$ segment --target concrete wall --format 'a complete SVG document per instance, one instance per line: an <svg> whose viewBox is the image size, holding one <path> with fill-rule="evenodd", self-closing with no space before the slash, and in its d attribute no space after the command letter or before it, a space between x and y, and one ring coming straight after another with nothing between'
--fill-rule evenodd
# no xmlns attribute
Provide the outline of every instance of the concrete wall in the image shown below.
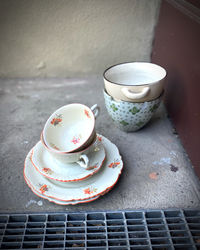
<svg viewBox="0 0 200 250"><path fill-rule="evenodd" d="M89 74L101 74L106 67L119 62L128 61L149 61L152 45L152 41L160 4L160 0L57 0L0 0L0 77L62 77L83 76Z"/></svg>

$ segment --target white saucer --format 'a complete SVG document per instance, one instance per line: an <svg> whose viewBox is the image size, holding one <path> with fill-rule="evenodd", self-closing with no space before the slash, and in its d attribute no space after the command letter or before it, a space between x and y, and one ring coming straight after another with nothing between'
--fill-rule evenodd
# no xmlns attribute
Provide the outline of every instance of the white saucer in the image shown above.
<svg viewBox="0 0 200 250"><path fill-rule="evenodd" d="M31 159L31 161L33 165L39 173L48 178L56 181L67 182L79 181L85 179L98 172L100 169L105 159L105 151L102 143L99 140L97 145L92 153L88 154L89 162L89 170L83 169L85 168L80 167L80 165L76 163L72 163L64 164L55 160L54 159L45 148L40 140L34 147L32 150Z"/></svg>
<svg viewBox="0 0 200 250"><path fill-rule="evenodd" d="M24 176L27 181L34 191L47 197L52 198L56 200L63 201L76 201L90 199L98 196L109 190L116 184L121 173L123 168L123 163L117 147L106 138L100 135L99 138L101 140L106 152L107 157L100 171L91 177L82 181L74 182L65 182L53 181L42 176L35 168L32 163L30 158L31 154L31 150L26 158L24 166Z"/></svg>
<svg viewBox="0 0 200 250"><path fill-rule="evenodd" d="M67 201L69 202L65 201L62 201L47 197L40 193L39 193L32 188L29 183L27 179L26 181L26 177L25 180L27 184L36 195L40 197L48 200L49 201L59 205L76 205L82 203L88 203L97 199L101 196L110 191L110 189L100 195L98 195L94 197L89 199L81 200Z"/></svg>

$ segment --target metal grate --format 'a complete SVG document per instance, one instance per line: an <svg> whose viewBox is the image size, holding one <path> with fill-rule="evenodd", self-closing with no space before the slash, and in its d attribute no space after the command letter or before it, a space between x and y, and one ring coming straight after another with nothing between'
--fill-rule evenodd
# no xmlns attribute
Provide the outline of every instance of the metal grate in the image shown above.
<svg viewBox="0 0 200 250"><path fill-rule="evenodd" d="M71 213L27 214L0 214L0 249L72 249L76 250L85 249L93 249L106 250L104 249L121 250L129 249L138 250L158 250L179 249L181 250L200 249L200 210L136 210L132 211L118 211Z"/></svg>

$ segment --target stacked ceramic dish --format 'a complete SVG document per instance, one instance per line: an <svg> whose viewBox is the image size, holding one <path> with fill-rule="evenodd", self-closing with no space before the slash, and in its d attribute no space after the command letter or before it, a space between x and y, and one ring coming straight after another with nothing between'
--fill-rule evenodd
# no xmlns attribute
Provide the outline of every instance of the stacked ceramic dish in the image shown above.
<svg viewBox="0 0 200 250"><path fill-rule="evenodd" d="M96 133L95 126L95 120L99 114L99 108L96 104L90 108L82 104L70 104L60 108L53 113L46 122L39 141L31 150L26 157L24 167L24 177L28 185L35 194L52 202L62 205L76 204L93 201L108 192L116 183L121 173L123 166L122 160L117 147L105 137Z"/></svg>
<svg viewBox="0 0 200 250"><path fill-rule="evenodd" d="M105 70L104 75L104 83L105 87L104 92L105 105L108 112L117 127L126 132L137 131L148 123L152 116L159 106L164 90L164 80L166 76L166 72L165 69L158 65L150 63L142 62L133 62L129 63L124 63L113 66Z"/></svg>

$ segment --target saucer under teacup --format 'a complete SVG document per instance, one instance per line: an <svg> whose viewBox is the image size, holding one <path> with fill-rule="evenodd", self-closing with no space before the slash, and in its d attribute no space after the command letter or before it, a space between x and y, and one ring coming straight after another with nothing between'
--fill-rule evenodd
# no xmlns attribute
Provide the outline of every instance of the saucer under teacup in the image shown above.
<svg viewBox="0 0 200 250"><path fill-rule="evenodd" d="M105 191L105 192L100 195L95 196L95 197L83 200L76 200L70 201L66 202L68 201L64 201L56 200L57 199L47 197L41 193L39 193L35 190L34 189L29 183L29 182L25 177L25 180L27 184L34 194L35 194L40 197L49 201L58 205L76 205L82 203L88 203L94 201L100 197L101 196L105 194L111 190L109 189Z"/></svg>
<svg viewBox="0 0 200 250"><path fill-rule="evenodd" d="M60 162L53 158L53 156L48 152L40 140L34 147L31 154L31 161L36 170L41 174L46 177L53 180L63 182L70 182L79 181L87 178L91 176L99 171L105 159L106 155L103 145L98 139L98 136L96 145L93 151L88 154L89 162L89 166L87 170L81 167L80 166L80 165L75 162L76 163L67 163L65 164Z"/></svg>
<svg viewBox="0 0 200 250"><path fill-rule="evenodd" d="M37 171L33 165L31 161L31 150L27 155L24 166L24 179L28 182L30 187L38 194L42 194L46 197L61 201L67 202L72 201L81 201L93 198L102 195L113 187L117 182L122 171L123 167L123 163L117 147L111 142L106 138L99 134L99 139L102 143L105 149L107 157L101 169L95 174L89 178L81 181L73 182L65 182L65 183L57 181L58 182L46 178ZM54 184L57 183L58 185Z"/></svg>

